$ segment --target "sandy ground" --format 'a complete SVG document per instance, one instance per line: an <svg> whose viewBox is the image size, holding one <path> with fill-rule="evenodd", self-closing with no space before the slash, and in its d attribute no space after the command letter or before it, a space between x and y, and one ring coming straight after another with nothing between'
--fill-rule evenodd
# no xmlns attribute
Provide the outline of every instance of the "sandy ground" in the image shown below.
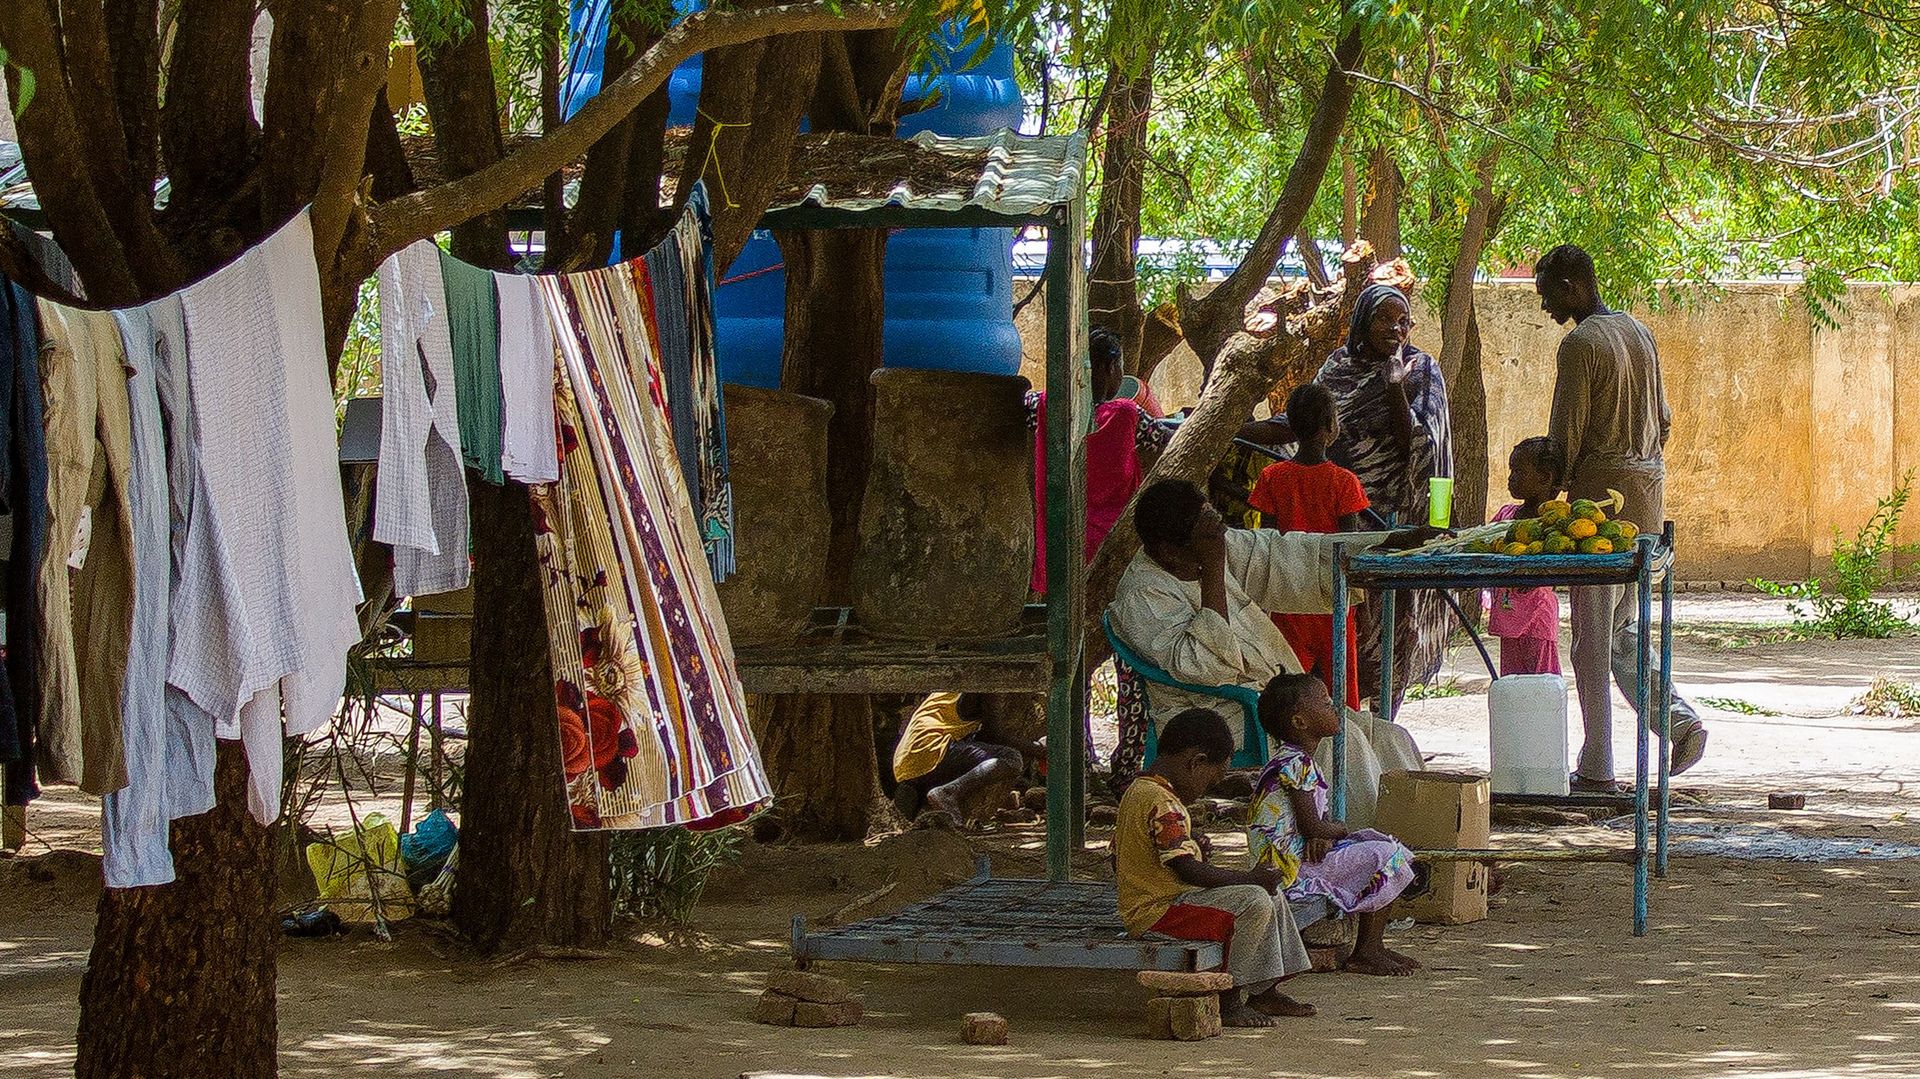
<svg viewBox="0 0 1920 1079"><path fill-rule="evenodd" d="M1823 837L1849 856L1821 863L1682 856L1652 891L1652 933L1629 935L1630 877L1620 865L1511 866L1487 921L1463 927L1416 927L1402 939L1429 969L1411 980L1317 974L1294 983L1321 1016L1187 1046L1142 1038L1143 993L1127 975L931 967L832 966L866 995L867 1019L857 1030L813 1031L759 1027L749 1019L763 973L784 962L788 919L797 911L817 923L890 883L894 889L854 918L922 897L966 875L978 850L1011 876L1039 872L1042 831L1032 826L967 837L919 831L858 847L748 849L740 865L717 876L690 930L672 934L631 926L609 959L573 963L480 961L425 924L403 925L390 945L361 932L337 941L287 941L280 960L283 1075L555 1077L669 1076L1458 1076L1803 1079L1830 1076L1920 1076L1920 859L1887 857L1920 847L1920 827L1907 818L1920 777L1920 719L1852 715L1848 708L1877 674L1920 683L1920 641L1722 645L1774 616L1750 599L1683 600L1678 673L1683 692L1736 703L1702 709L1715 732L1711 755L1681 786L1705 799L1677 815L1678 829ZM84 801L58 795L35 808L33 855L0 865L0 1077L70 1075L77 987L92 934L94 813ZM1469 649L1454 668L1465 695L1412 702L1402 717L1440 766L1485 766L1487 720ZM996 1010L1012 1021L1012 1045L979 1049L958 1043L961 1015ZM1506 823L1495 844L1625 842L1603 825L1534 833ZM1810 809L1792 814L1764 809L1768 790L1806 791ZM1226 857L1244 846L1230 828L1216 833ZM1105 872L1097 849L1082 859L1087 873ZM1631 727L1618 733L1623 762L1631 760Z"/></svg>

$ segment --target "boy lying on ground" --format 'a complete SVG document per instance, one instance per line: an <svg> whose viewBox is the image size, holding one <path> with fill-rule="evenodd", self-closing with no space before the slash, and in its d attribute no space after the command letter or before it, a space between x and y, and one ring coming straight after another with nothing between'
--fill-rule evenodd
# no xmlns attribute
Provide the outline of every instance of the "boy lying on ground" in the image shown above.
<svg viewBox="0 0 1920 1079"><path fill-rule="evenodd" d="M1118 909L1129 934L1137 937L1149 932L1177 938L1228 942L1227 967L1235 986L1220 997L1223 1024L1242 1027L1273 1026L1275 1016L1312 1016L1316 1009L1281 993L1278 982L1310 969L1311 963L1284 895L1276 895L1284 881L1278 869L1233 870L1208 863L1184 803L1211 789L1225 775L1235 747L1227 722L1211 710L1195 708L1173 717L1160 734L1157 760L1126 790L1119 809L1115 842Z"/></svg>

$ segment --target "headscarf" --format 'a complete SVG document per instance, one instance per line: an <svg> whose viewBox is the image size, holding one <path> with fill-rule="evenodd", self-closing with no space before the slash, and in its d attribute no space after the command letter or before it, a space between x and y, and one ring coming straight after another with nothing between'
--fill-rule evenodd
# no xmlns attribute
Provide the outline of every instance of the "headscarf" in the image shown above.
<svg viewBox="0 0 1920 1079"><path fill-rule="evenodd" d="M1382 282L1375 282L1368 285L1361 293L1355 303L1349 325L1349 331L1345 344L1349 355L1358 358L1365 346L1373 315L1380 305L1390 299L1398 299L1411 313L1411 305L1405 293L1395 286Z"/></svg>

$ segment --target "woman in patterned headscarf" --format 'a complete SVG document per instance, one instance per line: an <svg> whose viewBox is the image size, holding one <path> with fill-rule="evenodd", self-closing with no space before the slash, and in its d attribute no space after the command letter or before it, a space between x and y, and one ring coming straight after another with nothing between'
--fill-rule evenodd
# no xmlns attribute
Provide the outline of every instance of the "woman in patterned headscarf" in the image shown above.
<svg viewBox="0 0 1920 1079"><path fill-rule="evenodd" d="M1377 282L1364 289L1355 305L1346 343L1328 358L1315 380L1335 394L1341 433L1327 456L1357 474L1376 512L1393 515L1398 524L1424 524L1427 518L1429 478L1453 476L1449 405L1445 383L1435 358L1407 343L1413 324L1408 296L1392 285ZM1396 708L1410 684L1431 679L1439 669L1453 620L1440 592L1419 591L1397 593L1394 632L1394 692ZM1379 674L1379 605L1369 602L1358 609L1361 691L1377 693Z"/></svg>

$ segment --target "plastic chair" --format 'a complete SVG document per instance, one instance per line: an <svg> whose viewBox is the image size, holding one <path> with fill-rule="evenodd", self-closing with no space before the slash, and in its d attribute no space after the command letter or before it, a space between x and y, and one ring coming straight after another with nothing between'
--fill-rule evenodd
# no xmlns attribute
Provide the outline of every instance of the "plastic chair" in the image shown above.
<svg viewBox="0 0 1920 1079"><path fill-rule="evenodd" d="M1258 691L1238 685L1204 686L1180 681L1142 658L1120 639L1112 627L1109 614L1103 612L1102 627L1117 662L1145 681L1194 694L1232 702L1240 706L1244 721L1244 735L1241 748L1231 762L1234 768L1263 768L1270 757L1264 732L1258 721ZM1150 722L1146 731L1145 762L1151 762L1157 753L1157 733Z"/></svg>

